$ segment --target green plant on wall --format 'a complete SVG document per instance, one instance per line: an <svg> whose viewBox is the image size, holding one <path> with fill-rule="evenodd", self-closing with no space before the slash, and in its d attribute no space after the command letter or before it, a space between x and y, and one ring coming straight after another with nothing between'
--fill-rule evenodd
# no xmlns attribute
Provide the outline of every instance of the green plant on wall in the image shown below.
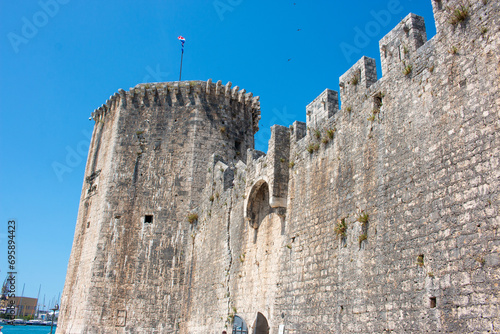
<svg viewBox="0 0 500 334"><path fill-rule="evenodd" d="M362 212L358 218L358 221L363 224L364 224L368 223L369 217L368 213Z"/></svg>
<svg viewBox="0 0 500 334"><path fill-rule="evenodd" d="M360 80L360 73L358 72L352 76L349 82L353 85L355 86L358 85L358 84Z"/></svg>
<svg viewBox="0 0 500 334"><path fill-rule="evenodd" d="M319 149L319 144L317 143L311 143L313 144L309 144L307 148L307 151L311 154Z"/></svg>
<svg viewBox="0 0 500 334"><path fill-rule="evenodd" d="M335 234L340 237L345 237L346 235L347 229L347 225L346 218L343 218L339 220L335 226L334 229Z"/></svg>
<svg viewBox="0 0 500 334"><path fill-rule="evenodd" d="M361 227L362 231L358 238L359 244L361 248L361 246L362 242L368 239L368 230L369 216L367 212L362 211L359 216L357 220L361 223Z"/></svg>
<svg viewBox="0 0 500 334"><path fill-rule="evenodd" d="M449 22L453 25L456 25L463 22L469 17L470 13L470 5L468 4L459 4L458 6L452 9L453 8L448 8L448 9L451 13Z"/></svg>
<svg viewBox="0 0 500 334"><path fill-rule="evenodd" d="M331 128L333 129L328 129L326 130L327 136L329 139L333 139L335 132L336 131L335 128Z"/></svg>
<svg viewBox="0 0 500 334"><path fill-rule="evenodd" d="M198 214L196 213L190 213L187 217L189 223L193 224L194 222L198 220Z"/></svg>
<svg viewBox="0 0 500 334"><path fill-rule="evenodd" d="M408 76L412 71L412 65L410 64L407 65L406 64L403 70L403 74L406 76Z"/></svg>

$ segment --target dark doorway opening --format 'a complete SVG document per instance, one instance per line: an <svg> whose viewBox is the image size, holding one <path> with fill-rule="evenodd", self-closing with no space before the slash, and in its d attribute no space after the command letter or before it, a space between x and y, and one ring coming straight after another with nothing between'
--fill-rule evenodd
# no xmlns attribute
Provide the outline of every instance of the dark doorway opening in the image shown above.
<svg viewBox="0 0 500 334"><path fill-rule="evenodd" d="M271 212L271 208L269 204L269 189L268 184L262 180L255 184L250 194L248 203L247 212L247 216L249 219L250 224L253 228L258 229L258 228L265 217Z"/></svg>
<svg viewBox="0 0 500 334"><path fill-rule="evenodd" d="M430 297L430 308L435 308L436 306L436 297Z"/></svg>
<svg viewBox="0 0 500 334"><path fill-rule="evenodd" d="M254 329L253 334L269 334L269 327L267 319L262 313L258 312L257 315L256 319L254 323Z"/></svg>

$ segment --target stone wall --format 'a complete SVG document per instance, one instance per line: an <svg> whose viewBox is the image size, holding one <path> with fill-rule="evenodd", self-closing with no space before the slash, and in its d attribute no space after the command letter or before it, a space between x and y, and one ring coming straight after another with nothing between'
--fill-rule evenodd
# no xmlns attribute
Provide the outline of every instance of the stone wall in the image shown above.
<svg viewBox="0 0 500 334"><path fill-rule="evenodd" d="M218 151L226 161L245 156L247 149L253 147L253 138L260 115L258 99L229 83L225 86L208 82L191 82L139 85L127 92L121 90L91 115L96 122L86 170L86 179L82 192L80 208L64 292L58 333L123 333L177 332L183 328L185 308L185 252L190 239L188 217L199 204L205 183L205 169L211 154Z"/></svg>
<svg viewBox="0 0 500 334"><path fill-rule="evenodd" d="M253 150L253 138L258 122L258 102L247 93L209 82L157 84L153 87L141 85L114 98L93 114L96 126L90 150L75 237L63 298L59 333L222 333L236 314L246 320L251 330L258 311L267 318L272 333L328 333L499 332L500 236L500 165L500 53L500 1L434 0L433 6L438 34L427 41L424 19L411 13L379 42L383 77L377 80L375 60L364 56L340 78L340 105L337 91L326 90L306 108L307 123L296 122L288 128L274 125L267 154ZM146 215L154 216L152 224L145 221Z"/></svg>
<svg viewBox="0 0 500 334"><path fill-rule="evenodd" d="M208 191L200 207L201 219L193 229L193 247L189 256L197 260L191 287L196 296L189 304L197 311L188 324L189 333L220 333L236 313L245 319L251 328L258 311L267 317L272 333L278 333L280 324L286 333L481 332L500 332L498 301L500 265L499 207L500 201L499 64L499 2L471 2L466 19L453 25L453 9L461 9L459 1L433 1L438 34L427 42L424 19L411 13L380 41L383 77L377 81L375 60L364 56L340 78L342 109L338 110L337 93L327 89L306 108L307 124L296 122L289 129L286 140L281 127L273 127L268 155L249 150L245 164L222 163L234 175L233 186L222 189L223 173L217 167L211 170L217 195L212 203ZM286 207L273 206L272 195L277 187L286 187ZM283 174L283 166L288 169L288 177L275 177ZM277 154L288 155L276 159Z"/></svg>

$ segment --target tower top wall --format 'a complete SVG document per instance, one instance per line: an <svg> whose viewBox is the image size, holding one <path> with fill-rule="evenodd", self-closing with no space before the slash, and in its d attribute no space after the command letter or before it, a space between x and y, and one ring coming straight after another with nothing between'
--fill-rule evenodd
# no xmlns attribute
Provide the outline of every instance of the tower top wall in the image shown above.
<svg viewBox="0 0 500 334"><path fill-rule="evenodd" d="M171 107L182 106L193 106L200 105L204 103L218 104L221 110L230 106L234 110L242 107L249 110L252 115L254 133L258 132L258 123L260 119L260 97L236 86L233 87L231 81L223 86L221 81L214 82L210 79L207 81L185 81L154 83L143 83L131 88L127 91L120 89L113 95L102 105L91 113L91 118L96 122L103 119L111 110L118 105L126 106L128 104L132 104L136 106L154 104L163 105L167 105Z"/></svg>

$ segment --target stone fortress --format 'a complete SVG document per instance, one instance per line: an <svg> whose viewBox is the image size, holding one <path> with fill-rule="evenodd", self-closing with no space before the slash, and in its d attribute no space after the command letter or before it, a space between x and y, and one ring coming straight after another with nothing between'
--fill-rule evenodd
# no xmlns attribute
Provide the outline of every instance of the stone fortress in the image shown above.
<svg viewBox="0 0 500 334"><path fill-rule="evenodd" d="M338 93L327 89L306 107L307 123L297 122L288 127L273 126L267 154L254 150L254 139L260 116L259 98L229 84L199 81L141 84L128 91L120 90L92 114L95 125L87 162L73 246L66 278L57 333L221 333L225 328L230 334L232 320L243 318L251 331L258 311L267 319L271 333L500 333L500 92L500 2L496 0L432 0L437 33L428 41L423 18L410 13L380 41L382 77L377 80L375 60L364 56L340 78L340 110Z"/></svg>

